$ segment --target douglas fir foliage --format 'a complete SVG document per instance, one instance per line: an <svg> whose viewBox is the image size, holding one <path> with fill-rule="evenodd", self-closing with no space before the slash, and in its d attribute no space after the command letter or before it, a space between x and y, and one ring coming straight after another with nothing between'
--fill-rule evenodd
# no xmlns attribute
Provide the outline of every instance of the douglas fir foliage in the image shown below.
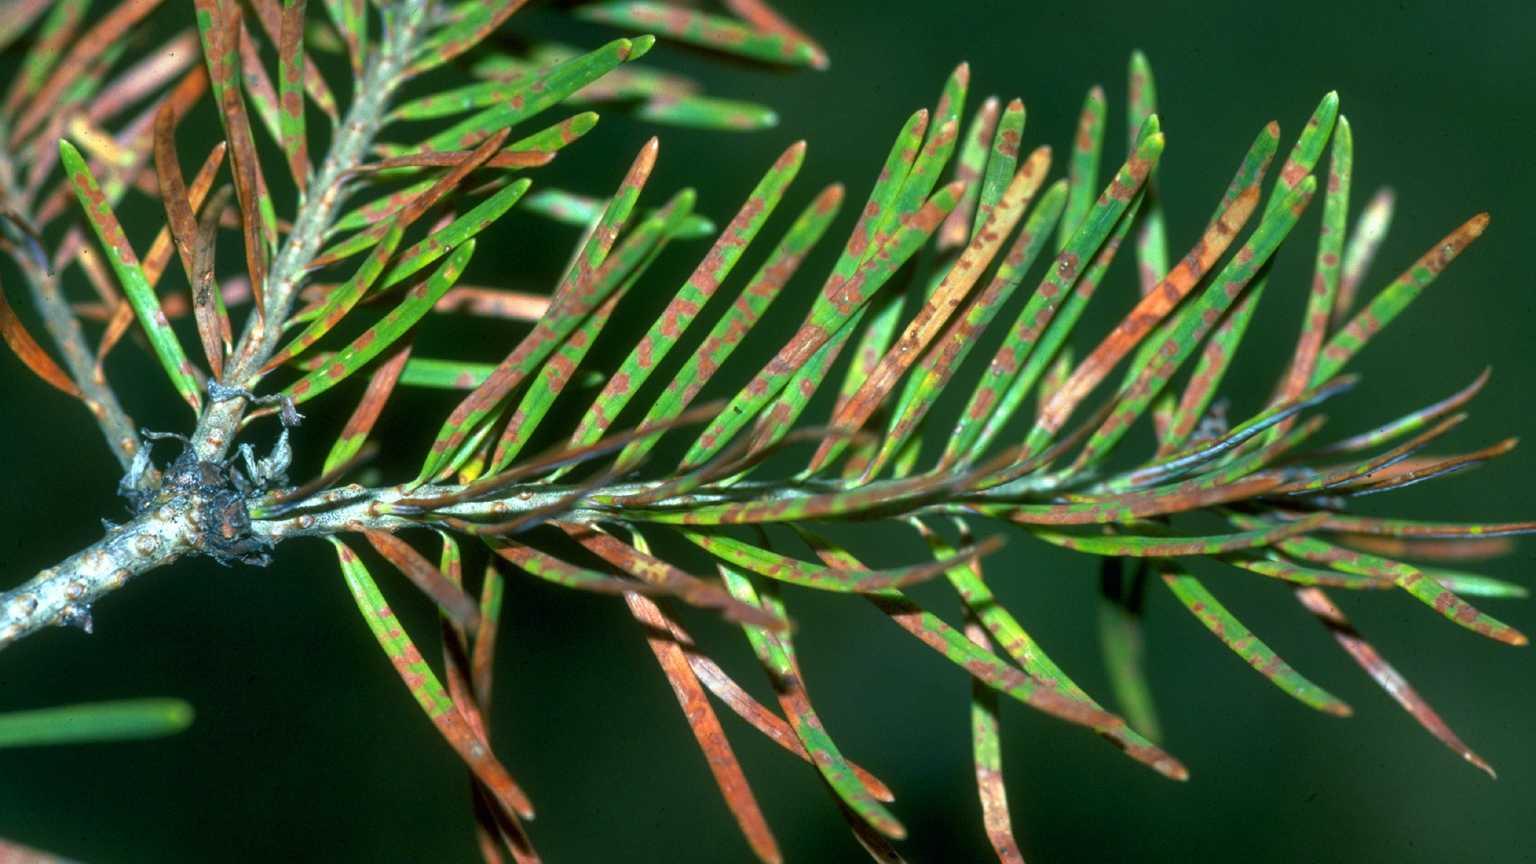
<svg viewBox="0 0 1536 864"><path fill-rule="evenodd" d="M1187 565L1196 558L1288 583L1302 607L1428 731L1470 763L1492 773L1342 615L1330 593L1375 590L1511 646L1526 638L1462 598L1523 596L1517 585L1401 561L1497 552L1536 523L1460 524L1351 516L1353 499L1455 472L1510 451L1512 440L1451 457L1425 454L1487 380L1368 431L1320 441L1317 406L1350 390L1349 362L1485 230L1485 214L1466 220L1374 293L1358 294L1393 211L1385 191L1350 218L1352 130L1328 93L1279 162L1280 126L1259 129L1200 237L1166 238L1155 177L1164 144L1145 58L1131 59L1126 161L1101 173L1106 100L1091 90L1060 180L1049 147L1023 150L1024 105L990 98L967 114L965 65L899 130L829 273L802 275L803 321L784 341L755 327L841 212L845 188L790 191L806 147L789 146L722 230L693 211L694 193L646 190L659 144L612 160L613 194L597 199L539 185L539 171L598 122L586 106L620 101L655 123L733 129L772 126L770 109L704 94L693 81L640 64L654 37L635 34L585 52L543 44L512 54L496 36L523 0L323 0L196 0L166 46L130 38L160 0L121 0L103 11L82 0L11 0L0 15L0 44L20 55L0 106L1 244L22 279L1 294L43 323L41 338L0 302L0 332L21 363L90 412L125 470L120 488L134 515L97 542L0 596L0 647L51 624L92 628L91 606L141 573L187 555L266 564L287 540L325 539L378 646L475 780L472 814L486 860L535 861L532 800L493 753L487 712L503 579L541 579L618 598L638 621L751 851L766 862L781 855L715 713L712 698L817 772L857 838L877 860L896 860L903 831L891 789L844 753L818 719L798 664L790 606L797 591L832 591L869 603L972 680L972 730L981 822L1001 860L1020 860L1002 783L997 703L1005 697L1088 729L1160 775L1184 780L1186 768L1163 748L1138 661L1140 597L1159 583L1259 674L1309 708L1344 716L1351 709L1290 666L1231 614ZM989 591L983 558L1004 542L1045 542L1102 558L1102 639L1123 719L1074 684ZM1213 400L1268 283L1269 264L1309 205L1323 210L1311 290L1295 352L1266 409L1226 424ZM573 15L770 65L824 67L823 51L760 0L724 0L719 10L636 1L575 5ZM586 229L563 277L542 296L459 282L482 232L514 206ZM0 746L168 732L189 722L185 705L153 702L80 707L0 719ZM617 368L596 368L585 355L665 246L709 235L714 244ZM417 473L378 487L347 483L350 472L388 441L390 395L402 387L456 391ZM123 343L147 346L192 414L184 430L140 431L115 396L102 364ZM710 608L739 626L772 682L778 705L760 704L696 646L668 611L678 603ZM316 476L289 482L289 436L305 405L354 375L367 385ZM505 359L492 366L412 353L414 331L461 314L510 319ZM846 519L922 536L933 555L894 569L871 569L822 531ZM1102 339L1074 341L1074 326L1127 240L1142 296ZM441 664L395 621L376 578L386 568L400 573L441 609ZM964 603L966 620L946 623L902 592L923 580L947 580ZM224 139L190 153L179 124L206 100L215 108ZM159 200L164 227L130 237L114 213L134 195ZM586 404L571 429L540 428L561 396ZM1144 418L1155 432L1155 450L1130 454L1116 445ZM773 355L761 369L730 360L739 344L755 340ZM772 248L753 273L732 274L751 244ZM244 256L214 263L220 233L238 236ZM801 416L822 388L836 391L829 417ZM650 458L667 435L690 445L680 458ZM1002 337L994 355L970 354L989 329ZM945 392L967 396L959 413L933 410ZM652 376L674 350L687 361L667 377ZM446 83L445 63L469 72L476 83ZM565 443L530 453L535 431Z"/></svg>

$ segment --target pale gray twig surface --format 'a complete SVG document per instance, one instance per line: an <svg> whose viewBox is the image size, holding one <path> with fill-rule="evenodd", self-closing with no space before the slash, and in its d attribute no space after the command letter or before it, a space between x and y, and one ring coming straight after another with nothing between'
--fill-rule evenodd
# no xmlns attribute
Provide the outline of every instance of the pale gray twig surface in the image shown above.
<svg viewBox="0 0 1536 864"><path fill-rule="evenodd" d="M98 380L77 319L51 277L32 283L33 294L79 388L133 482L124 485L137 505L135 518L109 530L104 538L38 574L14 590L0 593L0 648L48 625L90 626L92 604L137 575L193 553L228 559L263 554L266 543L282 537L256 535L244 510L244 490L234 489L226 464L250 402L243 396L207 399L186 452L156 485L154 466L134 458L144 452L132 423L104 381ZM421 36L430 4L425 0L398 0L385 18L391 24L360 83L324 159L267 276L264 308L251 317L226 368L224 386L247 389L257 383L259 370L276 349L308 265L318 251L346 194L345 180L366 157Z"/></svg>

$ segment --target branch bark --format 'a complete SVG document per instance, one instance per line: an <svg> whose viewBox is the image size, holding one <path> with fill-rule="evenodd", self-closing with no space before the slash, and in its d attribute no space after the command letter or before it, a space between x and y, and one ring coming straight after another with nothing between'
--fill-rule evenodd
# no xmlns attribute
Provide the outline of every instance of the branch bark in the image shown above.
<svg viewBox="0 0 1536 864"><path fill-rule="evenodd" d="M227 368L224 384L236 388L252 389L259 380L259 370L276 349L310 261L316 256L343 198L345 182L364 161L368 149L384 121L391 98L402 81L426 18L426 0L401 0L392 17L395 24L355 92L354 99L317 174L308 187L313 195L302 202L290 233L268 273L263 313L251 315ZM215 460L227 456L248 406L248 399L236 397L224 400L210 400L192 437L194 449L200 459Z"/></svg>
<svg viewBox="0 0 1536 864"><path fill-rule="evenodd" d="M195 550L200 533L197 527L198 508L189 501L170 502L108 532L105 538L40 573L18 588L0 595L0 648L49 625L71 625L92 631L91 607L98 598L125 585L133 576L164 565Z"/></svg>
<svg viewBox="0 0 1536 864"><path fill-rule="evenodd" d="M219 530L229 527L227 491L215 484L174 481L172 469L161 492L128 523L110 530L102 540L41 572L22 586L0 594L0 648L44 627L65 623L90 628L90 608L97 599L125 585L132 576L169 563L186 554L220 554ZM252 314L226 368L225 387L247 392L258 384L260 368L276 348L307 267L321 246L345 194L344 182L364 160L420 39L428 14L428 0L398 0L384 17L389 29L358 85L352 102L314 179L267 277L264 309ZM93 360L85 345L79 323L53 281L33 287L50 331L65 356L68 367L123 465L133 474L134 458L141 450L138 433L104 381L95 381ZM183 472L221 471L248 408L247 397L208 399L179 467Z"/></svg>
<svg viewBox="0 0 1536 864"><path fill-rule="evenodd" d="M142 445L137 428L112 389L100 374L77 317L60 289L57 275L44 269L41 263L18 258L33 301L40 313L47 331L63 357L64 367L80 392L82 401L101 429L111 450L126 471ZM8 155L0 151L0 201L17 201L14 166ZM16 212L12 218L27 218Z"/></svg>
<svg viewBox="0 0 1536 864"><path fill-rule="evenodd" d="M652 492L665 481L623 483L599 488L531 483L507 488L491 499L453 504L422 515L401 504L402 500L452 497L466 487L451 484L368 488L353 484L323 491L302 500L247 511L241 498L238 513L230 513L229 487L205 480L216 463L196 461L189 451L167 471L167 486L173 487L127 524L110 530L105 538L53 567L43 570L22 587L0 596L0 649L42 627L56 625L90 626L90 607L97 599L125 584L130 578L185 555L210 554L229 545L221 541L231 518L249 517L249 524L240 526L246 552L262 552L290 539L372 531L394 532L408 528L464 529L468 524L506 523L521 516L579 524L595 523L613 515L613 508L600 502ZM697 506L729 500L725 493L701 493L666 499L668 505ZM792 491L775 486L780 496L808 495L829 490L812 486ZM748 482L732 491L765 492L765 488Z"/></svg>

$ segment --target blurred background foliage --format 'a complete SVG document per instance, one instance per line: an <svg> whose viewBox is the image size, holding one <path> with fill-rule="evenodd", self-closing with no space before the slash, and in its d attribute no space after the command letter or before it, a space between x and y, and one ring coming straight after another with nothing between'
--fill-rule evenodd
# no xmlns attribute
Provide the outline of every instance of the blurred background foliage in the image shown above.
<svg viewBox="0 0 1536 864"><path fill-rule="evenodd" d="M1359 431L1454 391L1491 363L1494 380L1443 449L1456 451L1534 428L1526 399L1536 379L1528 333L1536 319L1528 255L1536 234L1530 142L1536 122L1536 8L1524 3L1065 3L779 0L779 9L830 50L831 70L790 74L726 64L662 43L647 62L703 78L713 93L764 101L779 112L778 128L744 135L666 129L648 203L683 185L700 189L700 210L723 221L787 142L805 137L811 149L788 214L833 179L862 201L890 138L911 110L930 103L957 60L972 62L972 96L1023 97L1030 112L1025 141L1065 152L1084 91L1102 81L1117 119L1124 106L1126 58L1139 46L1153 61L1169 148L1158 169L1173 248L1193 239L1254 131L1277 118L1288 142L1323 92L1337 88L1355 131L1355 206L1384 183L1397 189L1397 216L1366 287L1371 291L1477 210L1492 211L1490 232L1354 365L1365 384L1328 407L1331 432ZM411 702L356 615L326 543L288 543L265 571L192 561L149 576L96 609L96 633L47 631L0 654L0 711L144 695L177 695L196 706L197 724L181 736L154 741L0 752L0 835L87 861L474 861L463 768ZM1493 783L1436 743L1356 669L1276 582L1224 578L1222 596L1287 659L1358 710L1348 722L1308 711L1244 668L1164 592L1150 592L1147 657L1168 747L1192 769L1191 782L1176 785L1123 758L1093 736L1009 704L1003 708L1004 749L1016 826L1029 861L1200 860L1236 854L1249 861L1432 861L1536 859L1536 754L1529 742L1533 656L1443 625L1407 596L1345 596L1350 616L1501 774ZM497 749L540 807L532 833L547 861L733 861L748 855L634 622L618 602L516 578L508 582L493 736ZM989 860L970 771L966 680L862 603L794 591L800 654L822 715L847 751L894 787L912 861ZM98 518L121 518L116 464L80 407L48 390L7 355L0 381L0 549L8 585L99 537ZM1085 689L1108 696L1093 627L1096 562L1020 539L988 566L996 591ZM814 773L722 714L790 862L862 860ZM1314 207L1278 264L1264 306L1229 379L1237 415L1261 406L1296 337L1320 207ZM1486 520L1536 517L1536 461L1520 450L1488 469L1390 495L1393 515ZM514 211L482 245L467 280L544 292L563 264L578 233ZM590 136L533 175L535 184L604 195L654 128L611 109ZM142 426L180 430L187 418L145 352L118 352L123 401ZM391 480L413 471L448 402L418 395L391 408L382 432L402 447L376 465ZM616 34L540 3L514 17L504 38L595 47ZM707 246L677 243L627 304L639 334ZM685 609L682 620L743 682L768 691L739 633ZM421 340L482 361L500 358L513 338L504 323L423 332ZM1083 333L1104 332L1135 295L1131 258L1122 259L1087 316ZM422 635L434 628L426 600L386 583L405 622ZM1536 543L1478 569L1529 585ZM362 381L310 414L315 429L338 428ZM318 467L329 438L307 447L298 430L299 477ZM913 558L921 549L893 550L864 532L873 563ZM1491 610L1520 629L1536 629L1532 608L1516 604ZM189 10L173 2L147 26L182 27ZM611 367L629 347L609 337L594 356ZM1125 136L1114 119L1104 160L1117 164ZM916 592L948 614L958 607L941 592ZM824 272L835 254L830 243L806 267ZM802 278L787 290L807 300L816 280ZM800 303L778 306L784 327Z"/></svg>

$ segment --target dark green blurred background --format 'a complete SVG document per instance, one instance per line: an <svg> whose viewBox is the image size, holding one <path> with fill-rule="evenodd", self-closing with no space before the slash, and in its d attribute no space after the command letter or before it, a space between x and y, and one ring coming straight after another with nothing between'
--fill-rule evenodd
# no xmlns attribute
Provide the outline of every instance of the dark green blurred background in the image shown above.
<svg viewBox="0 0 1536 864"><path fill-rule="evenodd" d="M1526 402L1536 383L1527 334L1536 322L1531 277L1536 8L1526 3L846 3L781 0L780 7L831 51L830 72L780 75L661 46L653 62L707 77L712 92L764 100L780 110L781 127L763 134L720 136L667 129L648 200L695 184L704 211L723 221L777 153L797 137L812 142L805 170L769 231L779 231L823 183L841 179L860 203L894 132L913 109L930 104L956 61L973 63L972 98L1022 96L1030 112L1025 144L1051 143L1063 154L1084 91L1102 81L1114 112L1105 159L1122 158L1125 60L1139 46L1154 62L1169 145L1160 169L1175 254L1189 246L1254 133L1270 118L1282 123L1285 148L1323 92L1336 88L1356 132L1355 206L1384 183L1397 189L1398 216L1365 289L1373 291L1471 213L1492 211L1491 229L1356 365L1366 384L1329 408L1331 434L1354 432L1450 393L1491 363L1496 373L1469 421L1444 446L1463 449L1534 429ZM0 710L115 697L181 695L199 710L191 732L160 742L0 753L0 835L89 861L473 861L463 770L410 700L356 615L325 543L287 544L268 570L188 562L146 578L97 607L95 635L49 631L0 654ZM1250 672L1161 591L1149 598L1148 659L1169 748L1192 769L1188 784L1166 782L1089 735L1006 704L1004 750L1016 825L1029 860L1536 861L1536 759L1529 736L1536 655L1476 638L1402 595L1345 596L1346 611L1501 775L1493 783L1437 744L1365 677L1279 585L1232 572L1212 586L1293 664L1357 708L1348 722L1310 712ZM495 709L496 747L540 807L533 837L548 861L737 861L747 856L662 677L620 603L510 580ZM894 787L914 862L988 859L971 777L965 678L857 601L791 594L808 685L843 748ZM121 517L116 468L88 417L3 356L0 389L5 472L0 480L0 584L11 585L100 536L99 517ZM1093 563L1021 540L990 565L991 581L1056 660L1094 694L1107 692L1093 632ZM723 717L789 861L857 861L862 857L810 770ZM1521 450L1494 466L1367 502L1368 511L1462 519L1536 517L1536 461ZM1282 259L1234 375L1235 412L1260 405L1294 337L1310 269L1317 206ZM475 261L474 280L544 291L576 234L515 213ZM598 194L611 188L650 129L610 110L596 131L534 180ZM141 425L184 430L189 419L149 362L124 351L111 372ZM380 466L395 477L413 469L448 403L422 398L395 406L385 423L406 447ZM453 322L424 335L436 352L495 359L511 345L512 331ZM617 320L643 326L705 247L675 249ZM695 614L690 628L761 696L767 689L739 634ZM592 47L614 35L539 7L514 19L513 31ZM310 471L330 443L317 434L351 410L356 388L315 409L295 444ZM1134 294L1132 268L1123 260L1082 326L1101 334ZM433 642L430 610L394 578L383 586L423 642ZM1482 571L1529 584L1534 543ZM1530 633L1536 620L1529 604L1486 601L1490 611ZM876 560L919 551L909 538L882 538ZM156 27L190 15L189 4L172 3ZM130 222L141 249L156 222ZM816 279L790 288L807 299Z"/></svg>

